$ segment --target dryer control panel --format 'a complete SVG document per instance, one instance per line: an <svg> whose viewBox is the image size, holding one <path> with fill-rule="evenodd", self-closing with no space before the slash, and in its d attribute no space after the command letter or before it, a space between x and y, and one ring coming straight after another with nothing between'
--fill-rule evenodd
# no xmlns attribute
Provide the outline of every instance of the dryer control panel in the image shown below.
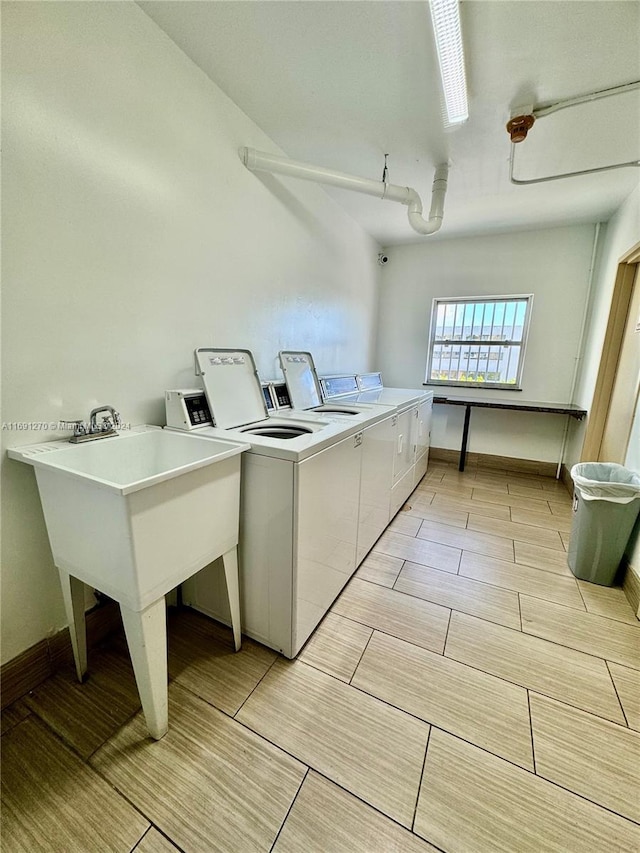
<svg viewBox="0 0 640 853"><path fill-rule="evenodd" d="M199 389L183 389L165 391L166 422L168 427L184 430L192 430L207 426L213 426L213 421L204 391Z"/></svg>

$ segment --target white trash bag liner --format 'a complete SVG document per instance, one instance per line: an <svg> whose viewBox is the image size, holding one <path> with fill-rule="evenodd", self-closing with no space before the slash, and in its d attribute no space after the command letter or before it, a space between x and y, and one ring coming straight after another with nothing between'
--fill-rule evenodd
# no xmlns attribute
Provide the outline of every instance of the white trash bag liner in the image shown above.
<svg viewBox="0 0 640 853"><path fill-rule="evenodd" d="M640 497L640 475L616 463L580 463L573 466L571 470L571 476L582 497L585 501L596 500L604 500L614 503L626 504Z"/></svg>

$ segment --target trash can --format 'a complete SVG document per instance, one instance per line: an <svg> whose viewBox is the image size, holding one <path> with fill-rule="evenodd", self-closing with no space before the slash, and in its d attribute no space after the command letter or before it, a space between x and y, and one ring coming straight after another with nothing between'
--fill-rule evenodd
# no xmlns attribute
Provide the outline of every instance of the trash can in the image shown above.
<svg viewBox="0 0 640 853"><path fill-rule="evenodd" d="M620 465L613 463L580 463L572 467L571 474L574 484L573 519L567 559L570 569L577 578L606 586L612 586L621 560L640 510L640 476Z"/></svg>

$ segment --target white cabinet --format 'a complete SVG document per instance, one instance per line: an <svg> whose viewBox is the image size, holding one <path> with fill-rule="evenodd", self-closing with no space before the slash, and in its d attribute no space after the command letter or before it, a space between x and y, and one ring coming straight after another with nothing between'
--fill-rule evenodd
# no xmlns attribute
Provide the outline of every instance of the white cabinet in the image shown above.
<svg viewBox="0 0 640 853"><path fill-rule="evenodd" d="M394 468L393 483L390 502L390 519L396 514L414 487L415 456L418 425L417 406L414 405L397 416L397 428L394 461Z"/></svg>
<svg viewBox="0 0 640 853"><path fill-rule="evenodd" d="M295 656L355 570L360 478L362 433L357 433L298 463L248 452L244 454L242 468L240 535L240 595L243 632L288 657ZM183 586L184 603L223 622L229 622L223 579L218 564L212 564Z"/></svg>
<svg viewBox="0 0 640 853"><path fill-rule="evenodd" d="M366 429L363 431L360 489L360 502L357 545L357 564L359 565L388 524L390 512L390 493L393 477L393 470L396 441L397 419L394 415Z"/></svg>
<svg viewBox="0 0 640 853"><path fill-rule="evenodd" d="M363 432L347 438L296 465L296 512L297 516L295 557L297 564L293 594L296 611L293 619L292 656L297 653L355 570Z"/></svg>
<svg viewBox="0 0 640 853"><path fill-rule="evenodd" d="M431 393L427 398L420 402L417 412L416 425L417 423L416 448L416 457L413 482L414 486L418 484L426 472L428 464L428 459L430 438L433 397Z"/></svg>
<svg viewBox="0 0 640 853"><path fill-rule="evenodd" d="M397 421L396 434L396 440L393 471L393 480L394 484L403 478L412 467L415 459L414 438L415 429L414 424L417 408L418 407L414 406L395 416Z"/></svg>

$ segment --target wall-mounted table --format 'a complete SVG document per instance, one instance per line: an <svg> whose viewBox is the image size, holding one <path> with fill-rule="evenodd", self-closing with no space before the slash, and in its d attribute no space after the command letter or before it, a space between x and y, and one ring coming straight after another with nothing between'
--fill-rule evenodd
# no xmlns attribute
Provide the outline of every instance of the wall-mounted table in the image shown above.
<svg viewBox="0 0 640 853"><path fill-rule="evenodd" d="M545 403L521 401L485 399L452 396L434 395L433 404L461 406L465 406L465 414L459 460L459 471L464 471L466 458L470 426L471 408L480 408L500 409L514 411L536 412L569 416L578 420L582 420L588 412L574 404Z"/></svg>

